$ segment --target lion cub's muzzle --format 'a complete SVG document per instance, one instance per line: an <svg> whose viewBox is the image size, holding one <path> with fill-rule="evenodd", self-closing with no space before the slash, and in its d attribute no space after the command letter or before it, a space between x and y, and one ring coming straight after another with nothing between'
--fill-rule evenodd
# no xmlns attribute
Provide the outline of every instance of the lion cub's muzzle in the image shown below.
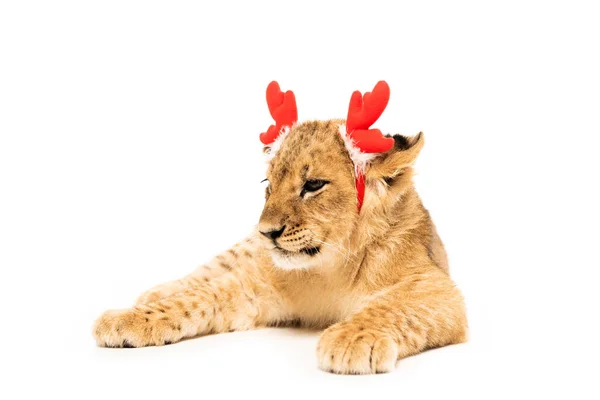
<svg viewBox="0 0 600 400"><path fill-rule="evenodd" d="M276 249L284 253L300 253L313 256L320 252L320 246L315 246L313 243L313 236L310 230L305 228L301 228L300 224L288 226L285 225L279 228L267 230L258 230L265 238L269 239Z"/></svg>

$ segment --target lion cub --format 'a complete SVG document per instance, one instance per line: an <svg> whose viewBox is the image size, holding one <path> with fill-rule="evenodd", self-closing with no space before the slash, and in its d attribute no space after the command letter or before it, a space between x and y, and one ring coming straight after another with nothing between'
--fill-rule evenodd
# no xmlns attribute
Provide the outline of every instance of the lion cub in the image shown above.
<svg viewBox="0 0 600 400"><path fill-rule="evenodd" d="M370 129L388 103L389 89L383 80L369 93L354 92L347 120L314 121L298 123L295 99L292 92L283 93L274 81L267 90L267 103L276 123L260 136L268 158L266 202L255 233L182 279L157 286L142 295L133 308L105 312L95 323L93 333L98 345L109 347L137 347L170 344L185 338L211 333L251 329L299 320L305 325L325 328L317 348L318 366L327 371L351 375L393 371L398 359L432 348L465 341L467 326L463 297L450 278L445 250L427 211L423 206L412 184L412 166L423 145L423 133L412 137L382 135L377 129Z"/></svg>

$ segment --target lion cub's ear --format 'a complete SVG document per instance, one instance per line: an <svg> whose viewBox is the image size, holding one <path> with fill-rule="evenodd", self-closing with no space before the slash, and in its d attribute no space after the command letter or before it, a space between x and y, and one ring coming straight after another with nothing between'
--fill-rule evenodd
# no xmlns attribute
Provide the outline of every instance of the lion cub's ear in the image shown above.
<svg viewBox="0 0 600 400"><path fill-rule="evenodd" d="M412 137L407 137L400 135L393 135L395 142L394 147L386 153L374 160L368 169L367 173L367 177L371 179L393 179L414 163L424 144L424 136L422 132Z"/></svg>

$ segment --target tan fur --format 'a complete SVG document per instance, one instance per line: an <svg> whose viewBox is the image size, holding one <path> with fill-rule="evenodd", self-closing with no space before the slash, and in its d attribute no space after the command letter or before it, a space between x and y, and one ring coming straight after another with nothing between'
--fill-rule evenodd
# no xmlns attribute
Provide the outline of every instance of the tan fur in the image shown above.
<svg viewBox="0 0 600 400"><path fill-rule="evenodd" d="M141 296L133 308L106 312L95 323L93 334L99 346L118 347L161 345L204 334L256 328L299 320L305 325L325 328L317 348L318 363L322 369L339 373L370 373L391 371L398 359L427 349L466 341L467 324L463 297L449 277L445 250L427 211L423 206L412 184L412 165L423 145L423 134L407 139L404 148L395 148L375 159L366 171L366 192L362 211L358 214L353 165L338 131L341 120L307 122L294 127L269 165L267 175L270 182L265 206L256 233L181 280L157 286ZM322 190L300 197L306 179L323 179L330 182ZM285 224L285 229L275 244L257 232L280 229ZM301 249L320 247L317 255L303 254Z"/></svg>

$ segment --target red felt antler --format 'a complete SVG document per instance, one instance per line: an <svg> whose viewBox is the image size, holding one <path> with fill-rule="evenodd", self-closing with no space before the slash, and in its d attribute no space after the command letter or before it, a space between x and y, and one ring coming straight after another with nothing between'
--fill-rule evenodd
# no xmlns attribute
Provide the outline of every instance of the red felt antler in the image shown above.
<svg viewBox="0 0 600 400"><path fill-rule="evenodd" d="M352 95L350 102L346 124L347 134L352 138L355 145L361 152L368 153L376 153L388 151L394 146L394 139L384 137L379 129L369 129L372 124L379 118L385 109L388 103L390 95L390 89L388 85L385 81L379 81L375 86L372 92L368 92L363 95L359 91L355 91Z"/></svg>
<svg viewBox="0 0 600 400"><path fill-rule="evenodd" d="M379 153L389 151L394 145L394 138L384 137L379 129L369 129L373 123L375 123L385 109L388 103L390 95L390 89L388 85L385 81L379 81L375 86L372 92L368 92L362 95L360 91L355 91L352 95L350 102L346 124L347 135L351 138L353 145L363 153ZM358 165L355 160L356 175L355 180L357 191L358 210L360 211L364 200L365 188L364 165Z"/></svg>
<svg viewBox="0 0 600 400"><path fill-rule="evenodd" d="M266 92L266 97L269 110L271 115L275 121L275 125L271 125L266 132L260 134L260 139L263 144L268 145L274 142L279 135L283 127L290 127L297 121L298 115L295 97L293 91L288 91L284 93L280 90L279 84L275 81L272 81L268 86Z"/></svg>

